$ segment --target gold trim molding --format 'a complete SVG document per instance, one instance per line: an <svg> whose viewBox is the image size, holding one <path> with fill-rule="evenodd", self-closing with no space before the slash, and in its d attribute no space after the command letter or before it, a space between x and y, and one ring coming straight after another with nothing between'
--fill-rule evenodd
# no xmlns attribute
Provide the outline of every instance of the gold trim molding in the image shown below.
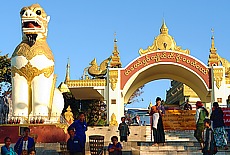
<svg viewBox="0 0 230 155"><path fill-rule="evenodd" d="M216 87L219 89L221 85L221 83L223 79L223 75L224 73L223 68L215 68L214 70L213 68L214 79L216 82Z"/></svg>
<svg viewBox="0 0 230 155"><path fill-rule="evenodd" d="M48 114L50 115L48 115L50 119L52 111L52 108L54 95L56 82L57 76L58 75L54 74L51 88L50 95L49 106L48 107L49 113Z"/></svg>
<svg viewBox="0 0 230 155"><path fill-rule="evenodd" d="M68 86L69 87L78 87L93 86L106 86L106 80L104 79L87 79L85 80L71 80L66 82L66 83Z"/></svg>
<svg viewBox="0 0 230 155"><path fill-rule="evenodd" d="M109 81L111 84L111 89L114 91L116 87L116 85L118 81L118 70L110 70L109 73Z"/></svg>
<svg viewBox="0 0 230 155"><path fill-rule="evenodd" d="M17 68L13 66L12 69L12 77L14 77L17 72L20 76L21 76L25 77L27 81L27 82L31 82L35 76L39 76L40 74L44 73L44 76L47 78L49 78L54 71L54 66L52 66L45 68L41 70L37 69L37 68L32 66L29 61L25 66L19 69L17 69Z"/></svg>

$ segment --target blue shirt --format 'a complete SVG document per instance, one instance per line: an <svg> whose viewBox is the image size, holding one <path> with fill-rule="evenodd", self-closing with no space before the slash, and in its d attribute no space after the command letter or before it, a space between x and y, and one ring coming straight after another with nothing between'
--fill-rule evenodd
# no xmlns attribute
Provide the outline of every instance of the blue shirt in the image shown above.
<svg viewBox="0 0 230 155"><path fill-rule="evenodd" d="M122 151L118 151L116 150L113 152L109 152L109 155L121 155ZM121 148L122 150L122 146L121 143L118 142L115 147L117 148ZM109 144L108 149L108 150L114 147L114 144Z"/></svg>
<svg viewBox="0 0 230 155"><path fill-rule="evenodd" d="M81 122L80 120L77 120L73 122L69 127L70 128L74 128L75 130L75 136L81 141L83 141L80 143L85 143L86 141L86 136L85 132L87 131L87 125L85 121Z"/></svg>
<svg viewBox="0 0 230 155"><path fill-rule="evenodd" d="M23 138L25 137L21 137L21 139L20 137L14 147L15 152L19 155L22 153L23 142ZM35 143L33 138L29 137L28 138L28 142L27 149L28 151L35 147Z"/></svg>
<svg viewBox="0 0 230 155"><path fill-rule="evenodd" d="M71 151L69 152L71 153L82 152L83 151L83 147L79 140L78 141L77 137L72 138L74 139L70 138L68 139L67 144L67 150Z"/></svg>
<svg viewBox="0 0 230 155"><path fill-rule="evenodd" d="M4 155L16 155L16 154L11 146L10 148L9 146L9 150L5 145L1 147L1 154Z"/></svg>

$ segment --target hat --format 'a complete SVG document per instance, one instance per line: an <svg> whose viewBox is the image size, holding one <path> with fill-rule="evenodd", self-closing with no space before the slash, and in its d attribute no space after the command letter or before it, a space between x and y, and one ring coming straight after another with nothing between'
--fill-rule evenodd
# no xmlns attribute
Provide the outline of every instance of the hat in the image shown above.
<svg viewBox="0 0 230 155"><path fill-rule="evenodd" d="M200 101L197 101L196 104L197 107L202 107L203 105L204 104Z"/></svg>

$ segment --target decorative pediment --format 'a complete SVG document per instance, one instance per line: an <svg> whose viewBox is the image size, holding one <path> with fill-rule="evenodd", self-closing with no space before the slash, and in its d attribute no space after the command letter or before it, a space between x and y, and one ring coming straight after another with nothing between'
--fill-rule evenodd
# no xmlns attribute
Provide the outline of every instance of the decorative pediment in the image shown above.
<svg viewBox="0 0 230 155"><path fill-rule="evenodd" d="M164 21L163 22L163 23L160 30L160 34L156 37L152 45L150 46L146 49L145 50L141 48L139 51L140 56L141 55L146 54L146 53L155 51L160 50L170 50L180 52L187 54L190 54L190 51L188 49L184 50L179 46L177 46L175 41L173 37L168 34L168 29Z"/></svg>

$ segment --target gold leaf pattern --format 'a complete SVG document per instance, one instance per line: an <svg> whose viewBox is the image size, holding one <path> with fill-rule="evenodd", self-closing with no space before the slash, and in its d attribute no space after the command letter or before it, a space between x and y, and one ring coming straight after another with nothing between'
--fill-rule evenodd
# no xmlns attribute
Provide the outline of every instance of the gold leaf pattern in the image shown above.
<svg viewBox="0 0 230 155"><path fill-rule="evenodd" d="M40 74L44 73L44 76L47 78L49 78L54 71L54 66L52 66L45 68L41 70L37 69L37 68L32 66L30 63L29 61L25 66L19 69L17 69L17 68L13 66L12 69L12 76L14 77L17 72L20 76L21 76L25 77L29 84L32 81L35 76L39 76Z"/></svg>
<svg viewBox="0 0 230 155"><path fill-rule="evenodd" d="M88 79L84 80L70 80L65 83L69 86L67 87L83 87L87 86L85 87L90 86L106 86L107 84L105 79Z"/></svg>
<svg viewBox="0 0 230 155"><path fill-rule="evenodd" d="M216 82L216 87L219 89L221 85L221 83L223 79L223 73L224 75L223 70L223 68L215 68L214 71L214 79Z"/></svg>
<svg viewBox="0 0 230 155"><path fill-rule="evenodd" d="M109 80L111 84L111 89L114 91L116 87L116 85L118 81L118 71L116 70L110 70L109 73Z"/></svg>
<svg viewBox="0 0 230 155"><path fill-rule="evenodd" d="M31 47L25 42L27 41L22 41L16 48L12 56L13 57L18 56L22 56L26 57L27 60L30 60L37 55L44 55L50 60L54 61L54 58L52 52L49 47L46 41L45 41L39 40L41 41L36 41L36 43Z"/></svg>

